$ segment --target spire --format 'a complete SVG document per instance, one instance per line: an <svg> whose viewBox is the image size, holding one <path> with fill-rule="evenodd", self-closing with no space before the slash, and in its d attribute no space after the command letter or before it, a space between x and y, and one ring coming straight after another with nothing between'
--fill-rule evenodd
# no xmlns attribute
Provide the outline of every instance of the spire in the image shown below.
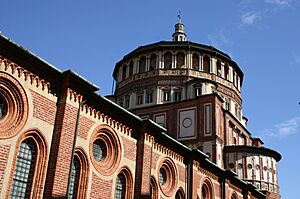
<svg viewBox="0 0 300 199"><path fill-rule="evenodd" d="M178 16L177 14L178 20L178 21L175 25L175 31L172 35L173 41L186 41L186 35L184 31L184 25L181 21L181 13L180 10Z"/></svg>

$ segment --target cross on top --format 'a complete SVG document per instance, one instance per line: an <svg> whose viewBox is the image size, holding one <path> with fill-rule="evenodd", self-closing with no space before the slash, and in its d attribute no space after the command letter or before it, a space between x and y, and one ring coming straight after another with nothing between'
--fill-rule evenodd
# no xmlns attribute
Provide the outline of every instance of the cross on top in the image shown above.
<svg viewBox="0 0 300 199"><path fill-rule="evenodd" d="M181 12L180 10L178 15L177 16L180 23L181 21Z"/></svg>

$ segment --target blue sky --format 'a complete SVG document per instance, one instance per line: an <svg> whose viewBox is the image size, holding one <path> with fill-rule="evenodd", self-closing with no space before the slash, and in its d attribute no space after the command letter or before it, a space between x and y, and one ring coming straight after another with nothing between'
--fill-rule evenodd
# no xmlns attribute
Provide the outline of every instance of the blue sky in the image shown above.
<svg viewBox="0 0 300 199"><path fill-rule="evenodd" d="M248 128L253 135L262 137L266 146L278 150L283 157L279 164L279 179L282 198L287 199L298 198L299 181L299 170L300 113L300 107L298 103L300 99L300 9L300 2L295 0L268 0L188 1L169 0L133 1L98 1L94 0L86 1L70 0L35 1L31 0L25 1L5 0L1 2L0 21L0 31L6 36L55 66L61 70L71 69L100 87L100 93L104 95L111 94L113 67L123 56L139 46L163 40L170 40L177 18L178 11L182 12L182 20L185 25L188 40L195 42L214 46L230 55L239 65L245 74L242 91L244 115L249 119Z"/></svg>

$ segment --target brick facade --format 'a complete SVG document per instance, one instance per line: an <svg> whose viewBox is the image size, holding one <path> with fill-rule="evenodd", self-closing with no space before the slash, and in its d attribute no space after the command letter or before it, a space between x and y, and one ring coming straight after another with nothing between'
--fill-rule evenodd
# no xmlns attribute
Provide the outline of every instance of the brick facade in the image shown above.
<svg viewBox="0 0 300 199"><path fill-rule="evenodd" d="M14 137L0 133L0 197L9 199L20 145L27 139L32 139L36 145L37 162L33 167L33 176L30 180L32 186L28 185L29 198L66 198L71 191L69 186L72 182L72 172L75 172L74 185L78 191L77 198L113 198L118 192L120 182L126 184L125 198L150 198L150 190L152 190L153 198L175 198L175 195L181 193L189 199L201 198L204 185L208 194L213 198L229 198L233 195L238 198L266 198L266 195L237 178L234 173L223 170L210 161L206 155L197 149L190 149L170 136L177 134L172 129L173 121L177 121L177 114L169 107L165 107L169 120L167 126L171 129L169 135L166 129L149 120L143 120L95 93L97 88L71 71L61 72L53 68L45 62L20 48L0 35L0 78L10 81L11 85L22 86L19 88L20 95L26 96L26 100L20 101L21 106L26 106L25 117L13 133ZM191 102L198 107L197 111L203 112L203 103L213 100L218 103L217 96L208 96L199 100L204 102ZM9 111L3 118L10 117L15 107L7 107ZM221 137L224 126L218 126ZM80 166L70 167L73 154L73 163ZM4 75L11 77L14 81L5 79ZM198 127L203 127L201 118ZM177 107L184 107L184 104L178 104ZM212 121L213 129L217 122ZM0 119L0 125L4 120ZM165 174L166 179L162 183ZM166 174L161 171L165 169ZM6 99L6 95L1 97Z"/></svg>

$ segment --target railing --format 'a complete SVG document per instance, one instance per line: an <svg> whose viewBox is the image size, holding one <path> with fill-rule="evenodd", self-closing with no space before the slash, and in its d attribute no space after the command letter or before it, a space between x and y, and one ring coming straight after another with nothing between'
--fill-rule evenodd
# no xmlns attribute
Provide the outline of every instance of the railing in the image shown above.
<svg viewBox="0 0 300 199"><path fill-rule="evenodd" d="M245 179L243 180L254 185L258 189L262 191L267 191L275 193L279 193L279 186L273 183L265 182L266 181L252 180L245 180Z"/></svg>

